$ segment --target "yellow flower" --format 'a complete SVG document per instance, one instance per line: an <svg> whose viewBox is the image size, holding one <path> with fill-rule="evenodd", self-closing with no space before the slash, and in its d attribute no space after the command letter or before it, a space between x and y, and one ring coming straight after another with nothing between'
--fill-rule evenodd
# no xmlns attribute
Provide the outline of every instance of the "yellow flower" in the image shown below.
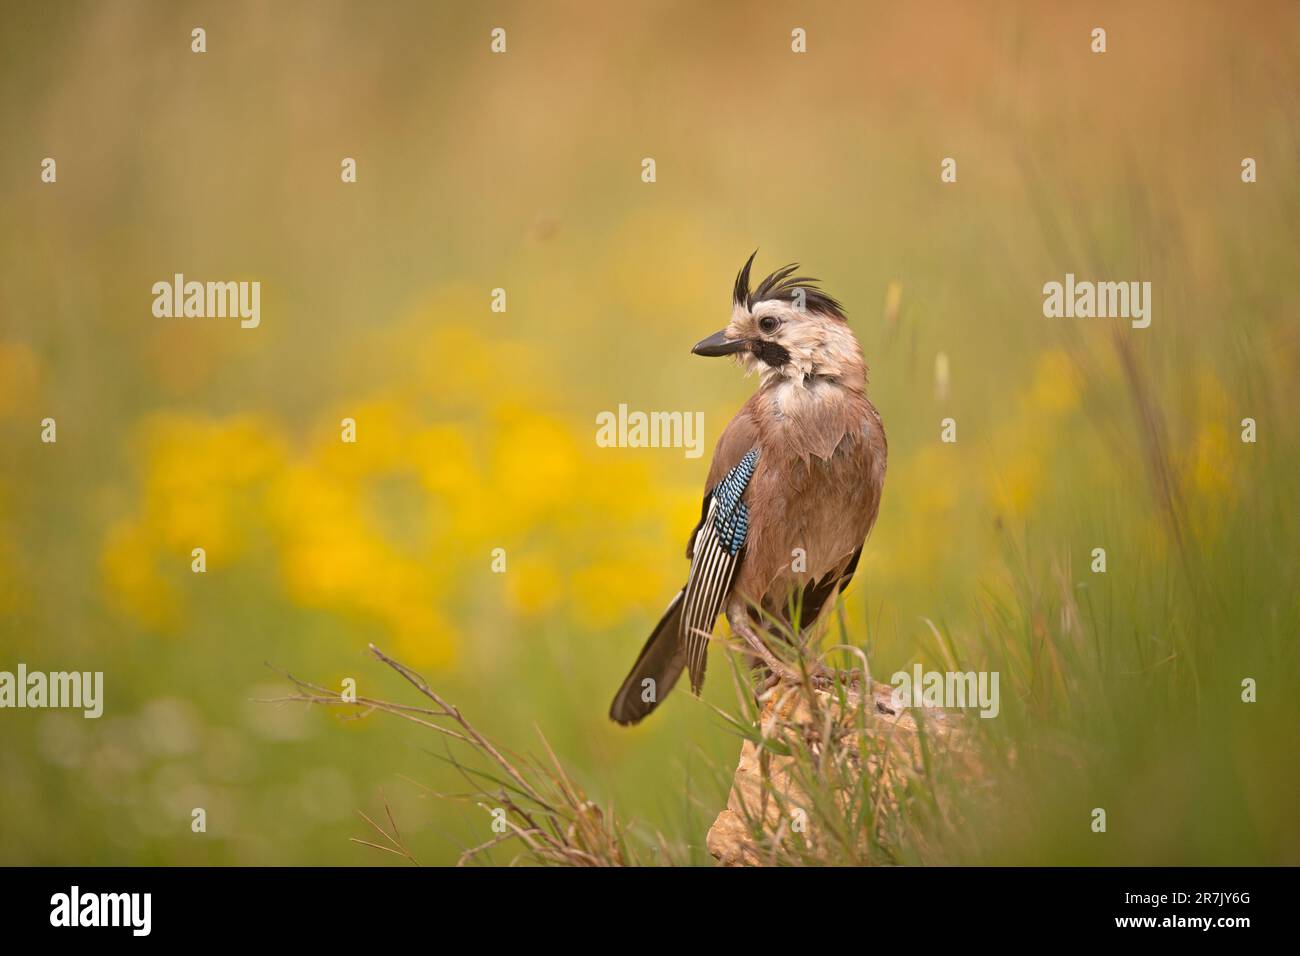
<svg viewBox="0 0 1300 956"><path fill-rule="evenodd" d="M260 524L259 487L283 459L281 441L263 420L247 417L213 420L169 413L150 416L137 427L137 445L143 456L142 504L137 516L119 521L107 534L101 557L101 571L111 605L147 626L162 631L177 631L183 616L183 598L162 571L166 566L188 572L194 548L204 548L209 565L228 566L241 554L247 528Z"/></svg>
<svg viewBox="0 0 1300 956"><path fill-rule="evenodd" d="M180 624L179 601L172 586L160 574L157 567L158 547L144 528L129 522L119 522L109 531L101 556L101 569L109 603L121 613L135 618L149 628L165 633L173 632ZM177 560L185 560L189 555L178 555Z"/></svg>
<svg viewBox="0 0 1300 956"><path fill-rule="evenodd" d="M542 555L534 553L510 558L505 576L507 591L513 607L522 614L535 617L555 609L565 598L563 583L557 571L557 562L553 555Z"/></svg>
<svg viewBox="0 0 1300 956"><path fill-rule="evenodd" d="M671 596L661 575L654 570L663 566L663 554L633 555L606 558L580 568L572 574L570 592L573 598L576 619L585 629L596 630L610 627L623 621L643 607L652 608L651 614L658 614ZM684 584L685 570L683 565L681 576Z"/></svg>

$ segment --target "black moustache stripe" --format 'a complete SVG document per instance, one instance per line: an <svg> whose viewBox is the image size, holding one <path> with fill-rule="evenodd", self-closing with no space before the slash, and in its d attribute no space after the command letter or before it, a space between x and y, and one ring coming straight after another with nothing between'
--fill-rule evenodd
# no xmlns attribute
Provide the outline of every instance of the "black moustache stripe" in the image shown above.
<svg viewBox="0 0 1300 956"><path fill-rule="evenodd" d="M751 350L756 357L770 367L775 368L781 367L788 363L790 358L789 352L782 346L774 342L763 340L755 340L751 346Z"/></svg>

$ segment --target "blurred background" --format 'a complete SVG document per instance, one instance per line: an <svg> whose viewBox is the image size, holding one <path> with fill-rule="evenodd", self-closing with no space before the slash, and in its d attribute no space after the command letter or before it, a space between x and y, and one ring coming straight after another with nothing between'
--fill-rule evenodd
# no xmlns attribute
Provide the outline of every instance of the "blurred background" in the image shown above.
<svg viewBox="0 0 1300 956"><path fill-rule="evenodd" d="M0 669L104 671L105 713L0 711L0 864L385 864L399 860L350 843L387 802L420 862L442 863L491 836L484 811L433 800L423 788L462 789L430 734L404 722L262 703L288 687L271 666L335 687L351 676L363 696L410 699L399 679L364 654L369 641L419 670L482 728L523 751L540 750L537 727L591 795L704 863L703 833L723 802L740 743L708 706L679 692L641 728L610 725L608 700L688 567L681 551L697 516L707 463L672 449L597 448L595 415L618 408L705 412L705 451L754 386L732 366L690 357L690 345L725 324L734 273L757 246L756 272L797 260L845 304L867 356L891 448L882 512L846 604L847 637L867 648L877 679L915 663L999 670L1003 697L985 803L958 832L899 850L904 863L1300 863L1297 444L1300 355L1300 17L1294 4L1144 4L522 3L470 4L7 2L0 42ZM1065 276L1153 283L1151 328L1099 319L1044 319L1042 285ZM153 317L151 286L180 272L190 279L261 281L261 324ZM716 655L706 700L727 707L735 697ZM491 28L506 28L507 54L490 53ZM1088 829L1096 806L1108 809L1108 834ZM942 158L956 158L958 182L940 183ZM340 442L341 418L357 420L357 443ZM958 422L957 444L938 441L945 417ZM342 158L356 158L357 183L340 182ZM1258 681L1258 703L1241 703L1242 679ZM207 833L191 833L192 808L207 809ZM1257 160L1258 183L1241 182L1242 158ZM40 442L43 418L57 420L57 444ZM1239 440L1244 417L1258 421L1257 443ZM791 53L793 28L807 30L807 54ZM1095 26L1107 29L1107 53L1090 52ZM40 181L43 158L57 159L57 183ZM1089 570L1095 547L1107 549L1106 574ZM207 53L191 53L193 28L206 29ZM507 312L490 311L493 288L507 290ZM206 549L207 573L191 573L194 547ZM505 548L507 572L492 573L492 549Z"/></svg>

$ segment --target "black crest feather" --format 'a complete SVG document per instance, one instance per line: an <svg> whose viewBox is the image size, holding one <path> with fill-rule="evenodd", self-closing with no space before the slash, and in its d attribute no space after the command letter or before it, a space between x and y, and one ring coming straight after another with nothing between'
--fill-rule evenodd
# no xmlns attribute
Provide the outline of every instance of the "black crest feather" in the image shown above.
<svg viewBox="0 0 1300 956"><path fill-rule="evenodd" d="M733 289L733 304L748 306L750 272L753 261L757 253L757 248L747 260L737 276Z"/></svg>
<svg viewBox="0 0 1300 956"><path fill-rule="evenodd" d="M737 275L733 289L733 303L750 309L754 303L770 300L794 301L798 290L803 289L806 311L827 315L842 321L848 321L844 309L837 300L817 287L818 279L793 274L799 269L797 264L789 264L773 272L765 278L751 291L749 283L752 264L757 253L756 249Z"/></svg>

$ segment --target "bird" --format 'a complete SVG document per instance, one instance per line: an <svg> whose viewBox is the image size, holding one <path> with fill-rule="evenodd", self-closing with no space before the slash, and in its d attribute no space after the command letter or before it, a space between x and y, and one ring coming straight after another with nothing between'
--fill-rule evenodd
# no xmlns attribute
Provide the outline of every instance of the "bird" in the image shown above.
<svg viewBox="0 0 1300 956"><path fill-rule="evenodd" d="M887 441L881 416L867 396L868 365L842 305L818 286L819 280L798 275L798 264L784 265L750 288L754 251L734 279L729 324L692 347L694 356L730 356L759 383L756 390L724 428L715 447L705 486L699 522L689 537L686 555L690 563L686 584L671 601L613 699L609 718L622 725L636 724L657 708L687 670L692 693L699 696L705 679L708 643L720 613L743 643L753 665L767 670L769 679L797 677L772 649L787 634L814 635L853 576L879 511L887 464Z"/></svg>

